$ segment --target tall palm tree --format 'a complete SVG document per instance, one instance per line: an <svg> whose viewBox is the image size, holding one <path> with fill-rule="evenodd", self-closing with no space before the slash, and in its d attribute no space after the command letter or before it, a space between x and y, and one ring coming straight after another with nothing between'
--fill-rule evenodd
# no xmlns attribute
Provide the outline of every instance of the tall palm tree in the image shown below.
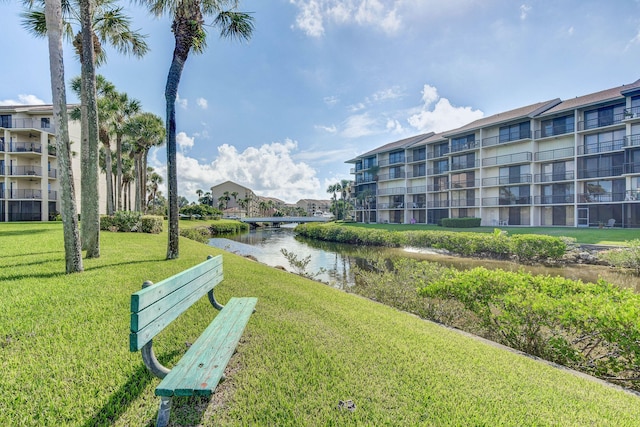
<svg viewBox="0 0 640 427"><path fill-rule="evenodd" d="M253 18L246 13L236 11L240 0L137 0L149 8L157 17L168 13L173 19L171 28L175 39L175 46L165 88L166 110L169 220L167 259L173 259L179 257L178 208L176 150L176 121L175 106L180 78L186 61L190 52L202 53L206 46L205 16L215 16L213 26L219 28L221 37L248 40L253 32Z"/></svg>
<svg viewBox="0 0 640 427"><path fill-rule="evenodd" d="M336 184L329 185L327 189L327 193L332 194L333 205L334 215L337 220L337 193L341 191L341 188L339 183L334 183Z"/></svg>
<svg viewBox="0 0 640 427"><path fill-rule="evenodd" d="M154 171L153 168L149 168L150 172L148 176L148 180L147 189L149 193L147 201L147 207L155 203L158 193L159 184L163 184L163 179L161 175Z"/></svg>
<svg viewBox="0 0 640 427"><path fill-rule="evenodd" d="M54 119L56 134L56 144L60 173L60 178L62 194L61 203L61 211L63 226L63 237L64 241L66 273L83 272L83 266L80 237L78 229L78 221L73 176L71 164L70 145L68 129L67 106L64 73L62 38L63 31L62 18L62 6L60 0L46 0L45 7L45 27L48 38L50 69Z"/></svg>
<svg viewBox="0 0 640 427"><path fill-rule="evenodd" d="M161 118L151 113L141 113L131 118L127 124L126 128L126 132L131 138L133 143L133 147L131 155L134 160L135 178L136 184L135 211L143 212L142 205L146 193L147 155L149 150L154 146L158 146L165 142L165 129L164 124Z"/></svg>
<svg viewBox="0 0 640 427"><path fill-rule="evenodd" d="M126 93L118 93L113 100L115 109L114 114L113 121L111 122L112 130L116 137L116 210L122 210L122 189L123 167L123 137L125 133L125 128L127 121L137 114L141 112L141 102L135 99L130 99Z"/></svg>
<svg viewBox="0 0 640 427"><path fill-rule="evenodd" d="M82 112L81 133L81 196L82 238L83 248L87 250L87 258L100 257L99 234L98 173L99 154L98 145L99 134L98 127L95 66L106 61L106 54L102 47L106 42L122 53L143 56L148 49L143 35L130 29L130 19L123 14L123 8L115 6L116 0L77 1L62 0L62 6L65 34L68 39L73 39L73 44L80 59L82 80L81 105ZM45 21L43 9L44 0L25 0L29 10L23 14L23 26L37 35L44 36L43 25ZM80 24L80 30L74 38L73 22Z"/></svg>

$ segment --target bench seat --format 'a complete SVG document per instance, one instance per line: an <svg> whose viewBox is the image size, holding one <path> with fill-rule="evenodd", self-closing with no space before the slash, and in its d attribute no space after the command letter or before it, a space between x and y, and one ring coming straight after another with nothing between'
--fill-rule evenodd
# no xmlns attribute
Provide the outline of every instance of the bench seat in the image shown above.
<svg viewBox="0 0 640 427"><path fill-rule="evenodd" d="M257 302L257 298L248 297L244 298L233 297L227 302L222 310L156 388L155 395L167 397L176 396L191 396L196 395L207 396L212 394L223 375L225 369L236 348L241 336Z"/></svg>

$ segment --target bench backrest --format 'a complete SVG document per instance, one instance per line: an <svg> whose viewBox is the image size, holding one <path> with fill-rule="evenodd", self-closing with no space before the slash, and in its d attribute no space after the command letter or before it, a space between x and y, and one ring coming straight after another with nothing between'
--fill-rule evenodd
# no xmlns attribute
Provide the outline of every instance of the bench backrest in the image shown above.
<svg viewBox="0 0 640 427"><path fill-rule="evenodd" d="M135 293L131 297L131 321L130 350L134 352L140 349L194 303L223 280L222 255L209 258L204 262Z"/></svg>

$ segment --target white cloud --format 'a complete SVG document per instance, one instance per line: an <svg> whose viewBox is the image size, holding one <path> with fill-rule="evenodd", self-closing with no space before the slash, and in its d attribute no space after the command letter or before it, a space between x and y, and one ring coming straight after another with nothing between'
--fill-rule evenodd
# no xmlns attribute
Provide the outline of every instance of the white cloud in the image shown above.
<svg viewBox="0 0 640 427"><path fill-rule="evenodd" d="M176 136L176 142L179 147L183 151L193 148L195 141L194 137L190 137L184 132L179 132Z"/></svg>
<svg viewBox="0 0 640 427"><path fill-rule="evenodd" d="M4 106L21 105L42 105L46 103L35 95L27 94L18 94L18 100L6 99L8 100L0 100L0 105Z"/></svg>
<svg viewBox="0 0 640 427"><path fill-rule="evenodd" d="M335 96L328 96L323 99L323 100L326 105L330 107L332 107L336 105L340 102L339 98Z"/></svg>
<svg viewBox="0 0 640 427"><path fill-rule="evenodd" d="M335 125L328 126L320 125L315 125L315 129L320 131L328 133L333 134L337 133L337 129Z"/></svg>
<svg viewBox="0 0 640 427"><path fill-rule="evenodd" d="M296 18L296 22L294 27L300 29L309 36L314 37L321 37L324 33L323 12L321 9L322 0L312 0L308 1L300 0L291 0L289 1L300 9Z"/></svg>
<svg viewBox="0 0 640 427"><path fill-rule="evenodd" d="M184 109L186 109L188 106L188 100L186 99L181 98L178 93L178 95L176 97L176 104L180 107Z"/></svg>
<svg viewBox="0 0 640 427"><path fill-rule="evenodd" d="M478 119L484 116L483 112L479 110L473 110L472 107L457 107L452 105L448 99L439 97L435 88L427 84L424 86L422 99L424 103L419 112L412 115L408 118L409 124L421 132L440 132L454 129Z"/></svg>
<svg viewBox="0 0 640 427"><path fill-rule="evenodd" d="M522 20L526 20L530 11L532 10L532 7L524 4L520 6L520 19Z"/></svg>
<svg viewBox="0 0 640 427"><path fill-rule="evenodd" d="M194 201L198 188L208 192L210 187L229 180L252 189L257 195L280 198L286 202L294 203L302 198L327 198L322 195L325 187L321 186L315 170L305 162L295 160L294 155L298 148L297 142L288 139L283 142L275 142L256 148L251 146L240 153L234 146L226 144L219 146L217 158L209 163L188 156L183 153L177 152L178 194ZM166 176L166 165L159 162L153 152L149 163L160 173ZM160 188L166 193L167 188Z"/></svg>
<svg viewBox="0 0 640 427"><path fill-rule="evenodd" d="M341 133L342 136L348 138L358 138L376 133L375 129L379 123L367 113L364 114L354 115L347 118L344 123L344 128Z"/></svg>
<svg viewBox="0 0 640 427"><path fill-rule="evenodd" d="M368 102L380 102L395 99L402 98L403 94L402 90L397 86L395 86L390 88L381 90L377 92L372 95L371 99L367 99Z"/></svg>
<svg viewBox="0 0 640 427"><path fill-rule="evenodd" d="M207 99L200 97L201 98L197 98L196 103L199 107L203 109L207 109L208 107L208 103Z"/></svg>

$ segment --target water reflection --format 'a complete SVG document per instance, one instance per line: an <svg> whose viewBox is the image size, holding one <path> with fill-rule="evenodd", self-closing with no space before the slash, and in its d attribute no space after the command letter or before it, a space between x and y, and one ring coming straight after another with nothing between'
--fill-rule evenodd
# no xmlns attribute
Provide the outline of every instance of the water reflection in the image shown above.
<svg viewBox="0 0 640 427"><path fill-rule="evenodd" d="M640 285L638 277L603 266L580 265L560 267L525 266L512 262L486 259L464 258L444 255L420 248L386 248L359 246L319 241L297 237L291 228L255 229L250 232L210 240L209 245L244 256L252 255L260 262L272 266L282 266L292 272L292 268L281 252L282 248L295 254L300 261L309 255L311 259L306 271L311 274L318 273L316 279L339 288L348 287L354 283L353 267L368 268L371 260L380 257L388 259L400 256L435 262L459 269L469 269L480 266L488 268L499 268L510 271L524 270L536 274L559 276L586 282L594 282L600 279L639 291Z"/></svg>

